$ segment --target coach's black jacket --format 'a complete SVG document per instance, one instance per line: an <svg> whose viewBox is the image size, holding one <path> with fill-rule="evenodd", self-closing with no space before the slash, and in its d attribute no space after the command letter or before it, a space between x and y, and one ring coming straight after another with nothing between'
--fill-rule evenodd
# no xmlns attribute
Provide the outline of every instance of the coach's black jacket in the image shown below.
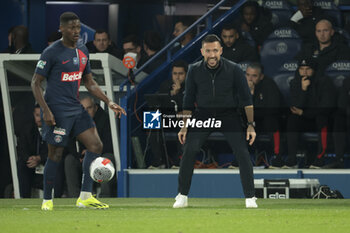
<svg viewBox="0 0 350 233"><path fill-rule="evenodd" d="M215 73L208 68L205 61L203 60L190 65L189 68L186 79L183 109L193 111L196 105L199 111L208 111L215 115L223 113L224 115L228 110L236 109L240 106L244 106L253 105L252 101L252 97L244 74L240 67L235 63L221 57L219 65Z"/></svg>

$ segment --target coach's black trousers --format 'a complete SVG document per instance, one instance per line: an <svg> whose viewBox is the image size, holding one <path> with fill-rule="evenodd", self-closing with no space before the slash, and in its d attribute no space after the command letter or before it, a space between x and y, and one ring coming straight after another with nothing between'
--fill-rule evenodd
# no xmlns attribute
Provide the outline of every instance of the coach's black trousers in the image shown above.
<svg viewBox="0 0 350 233"><path fill-rule="evenodd" d="M221 129L206 129L198 130L189 128L184 147L184 153L181 160L180 166L178 191L183 195L188 195L190 189L196 155L198 154L202 146L211 132L218 131L223 133L237 159L239 164L240 174L242 184L245 197L248 198L255 196L253 172L252 162L251 162L247 147L246 134L243 130L240 117L235 115L235 116L216 117L216 119L222 120L222 125Z"/></svg>

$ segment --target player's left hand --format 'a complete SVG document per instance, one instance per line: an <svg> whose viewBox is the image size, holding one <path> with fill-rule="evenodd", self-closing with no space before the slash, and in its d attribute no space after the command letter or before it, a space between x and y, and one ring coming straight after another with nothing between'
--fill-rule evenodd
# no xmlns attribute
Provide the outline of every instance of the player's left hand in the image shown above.
<svg viewBox="0 0 350 233"><path fill-rule="evenodd" d="M256 137L256 133L254 127L250 125L249 125L247 129L246 138L247 142L249 139L249 145L251 146L254 142Z"/></svg>
<svg viewBox="0 0 350 233"><path fill-rule="evenodd" d="M124 109L117 104L112 101L111 100L108 104L109 108L115 112L116 116L117 117L121 118L121 116L123 113L126 117L126 113Z"/></svg>

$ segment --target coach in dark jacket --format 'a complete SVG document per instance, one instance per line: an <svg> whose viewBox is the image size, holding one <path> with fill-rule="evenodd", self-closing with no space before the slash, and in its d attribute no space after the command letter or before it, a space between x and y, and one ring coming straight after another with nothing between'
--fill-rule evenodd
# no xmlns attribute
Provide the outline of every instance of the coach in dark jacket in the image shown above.
<svg viewBox="0 0 350 233"><path fill-rule="evenodd" d="M333 84L329 78L323 75L318 77L317 78L315 73L316 63L311 59L306 58L299 61L299 67L294 78L290 84L291 106L291 113L289 117L287 126L288 158L286 163L286 167L292 167L296 166L296 155L298 147L298 136L300 132L316 131L319 135L319 147L317 156L315 160L311 165L310 168L320 168L323 164L323 156L325 153L327 146L328 120L330 114L335 105L335 94Z"/></svg>
<svg viewBox="0 0 350 233"><path fill-rule="evenodd" d="M180 164L178 193L173 208L180 208L187 207L188 203L187 198L190 188L194 165L195 161L195 157L211 132L216 131L221 131L225 136L229 144L237 157L240 167L240 172L244 194L246 198L246 208L257 208L254 186L252 165L246 144L246 140L250 139L249 144L252 145L256 136L254 128L253 115L253 108L251 96L244 74L238 65L221 57L222 51L220 40L216 35L210 34L203 38L201 52L204 59L190 66L186 79L183 110L184 114L191 114L196 105L197 109L192 120L185 118L185 122L196 122L195 126L185 125L178 134L179 140L184 146L184 153ZM242 103L245 108L248 121L248 126L246 134L244 133L239 115L234 111L239 107L238 103ZM200 128L201 121L215 122L211 126Z"/></svg>

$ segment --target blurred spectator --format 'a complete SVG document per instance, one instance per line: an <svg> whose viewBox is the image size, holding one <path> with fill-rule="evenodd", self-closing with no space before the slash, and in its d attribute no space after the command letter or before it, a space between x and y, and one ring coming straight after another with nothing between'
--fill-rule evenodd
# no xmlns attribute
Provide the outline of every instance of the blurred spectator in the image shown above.
<svg viewBox="0 0 350 233"><path fill-rule="evenodd" d="M16 27L12 26L14 27L9 28L8 33L8 47L3 51L1 52L4 53L11 53L9 52L14 50L12 41L13 31L13 29Z"/></svg>
<svg viewBox="0 0 350 233"><path fill-rule="evenodd" d="M333 124L333 139L335 151L336 156L335 161L322 167L323 168L344 168L344 156L346 149L348 143L350 130L350 76L343 81L343 85L340 89L338 96L337 105L338 108L335 114L335 118Z"/></svg>
<svg viewBox="0 0 350 233"><path fill-rule="evenodd" d="M179 43L175 43L175 45L173 49L172 48L172 53L175 53L186 45L195 37L195 33L194 30L190 30L190 31L180 38ZM188 20L180 19L182 20L177 21L174 27L173 35L175 38L177 37L187 29L192 23Z"/></svg>
<svg viewBox="0 0 350 233"><path fill-rule="evenodd" d="M86 45L90 53L108 53L116 57L117 58L122 59L123 55L122 50L121 52L111 40L109 34L106 30L102 29L97 29L94 35L94 39L92 42L88 42Z"/></svg>
<svg viewBox="0 0 350 233"><path fill-rule="evenodd" d="M116 165L113 153L112 139L111 134L110 124L108 114L97 104L92 96L88 95L83 95L80 99L81 103L85 109L95 122L98 133L103 144L103 150L100 157L105 157L109 159ZM67 179L67 183L68 191L70 197L78 197L80 190L82 170L81 168L84 154L86 150L82 144L79 144L79 151L80 155L73 153L66 156L65 161L65 171ZM116 196L117 183L116 176L114 176L112 180L107 183L101 184L101 190L100 197L112 197Z"/></svg>
<svg viewBox="0 0 350 233"><path fill-rule="evenodd" d="M224 25L222 30L221 33L221 37L223 44L223 51L222 56L232 61L237 63L242 62L255 62L259 60L258 54L256 50L252 47L242 38L241 39L239 31L235 26L231 25Z"/></svg>
<svg viewBox="0 0 350 233"><path fill-rule="evenodd" d="M18 54L35 53L32 49L32 48L29 42L29 33L27 27L26 27L22 25L18 25L20 26L15 26L12 31L11 33L9 30L9 39L11 39L8 49L5 50L4 53Z"/></svg>
<svg viewBox="0 0 350 233"><path fill-rule="evenodd" d="M49 35L48 40L48 45L50 45L54 42L62 38L62 33L57 31L53 32Z"/></svg>
<svg viewBox="0 0 350 233"><path fill-rule="evenodd" d="M168 94L170 98L168 105L170 102L174 103L174 106L162 106L165 110L162 109L162 113L166 113L170 115L181 114L182 112L182 107L186 74L188 69L188 64L184 61L178 60L173 63L172 68L171 79L164 81L159 88L158 93ZM152 158L151 165L148 169L165 168L165 150L164 146L165 143L160 130L150 132L149 138L153 157ZM179 157L182 153L182 147L178 140L175 141L175 150L167 150L170 158L171 162L170 166L174 168L179 167ZM175 132L179 131L175 128Z"/></svg>
<svg viewBox="0 0 350 233"><path fill-rule="evenodd" d="M135 35L129 35L123 39L123 49L124 55L127 53L131 52L136 54L136 67L139 68L144 64L147 59L146 58L147 55L146 55L142 49L141 43L137 36Z"/></svg>
<svg viewBox="0 0 350 233"><path fill-rule="evenodd" d="M316 40L315 34L314 32L316 23L321 19L325 17L324 11L320 8L316 6L314 6L313 1L314 0L298 0L297 3L298 10L296 11L290 19L292 29L293 28L294 28L305 43L311 43Z"/></svg>
<svg viewBox="0 0 350 233"><path fill-rule="evenodd" d="M1 137L0 144L0 178L1 176L0 183L0 198L13 198L12 193L11 196L5 196L5 191L8 187L12 187L11 167L10 162L8 147L8 143L4 115L2 97L0 94L0 139Z"/></svg>
<svg viewBox="0 0 350 233"><path fill-rule="evenodd" d="M157 32L153 31L146 31L144 34L143 46L144 50L147 55L147 61L153 58L152 57L163 47L162 43L162 40L160 36ZM162 55L153 60L149 65L145 67L144 71L149 74L153 71L157 69L160 65L162 65L165 60L164 55Z"/></svg>
<svg viewBox="0 0 350 233"><path fill-rule="evenodd" d="M299 60L306 57L311 58L315 58L317 63L317 73L323 74L328 65L337 60L350 60L350 50L348 46L343 43L341 38L334 35L334 30L330 20L323 19L316 23L315 34L317 39L314 43L310 44L304 44L300 52L297 54L296 59Z"/></svg>
<svg viewBox="0 0 350 233"><path fill-rule="evenodd" d="M299 134L303 132L317 132L319 136L317 157L311 165L310 168L321 168L324 164L323 157L327 148L328 123L329 117L333 107L335 107L335 94L332 81L324 75L316 77L317 75L315 72L316 68L316 64L314 60L310 58L300 59L298 63L298 69L296 73L295 78L291 81L290 85L291 105L290 109L291 113L288 118L287 129L288 157L284 168L293 168L297 167L296 155L299 148Z"/></svg>
<svg viewBox="0 0 350 233"><path fill-rule="evenodd" d="M256 127L255 127L257 134L267 134L271 140L271 145L269 146L272 150L274 154L273 167L282 167L282 161L280 157L280 114L281 98L281 94L276 84L273 80L263 74L263 66L259 63L252 63L247 66L246 72L246 76L249 88L253 97L254 113L254 119L256 123Z"/></svg>
<svg viewBox="0 0 350 233"><path fill-rule="evenodd" d="M48 154L48 148L46 142L44 142L41 136L41 127L40 106L36 105L33 112L34 119L32 120L30 124L25 125L21 131L18 138L18 144L17 148L18 154L18 159L17 163L19 184L20 190L20 194L22 198L30 198L31 196L32 188L42 188L42 175L36 174L36 169L40 169L40 165L44 165L46 161ZM55 185L55 197L61 197L63 190L63 174L62 170L63 164L61 163L59 171L61 175L56 176Z"/></svg>
<svg viewBox="0 0 350 233"><path fill-rule="evenodd" d="M235 22L235 23L242 32L246 32L250 33L252 37L259 47L261 46L265 40L273 30L273 26L269 18L262 13L264 12L257 2L253 1L248 1L242 5L241 10L241 16L239 20Z"/></svg>

